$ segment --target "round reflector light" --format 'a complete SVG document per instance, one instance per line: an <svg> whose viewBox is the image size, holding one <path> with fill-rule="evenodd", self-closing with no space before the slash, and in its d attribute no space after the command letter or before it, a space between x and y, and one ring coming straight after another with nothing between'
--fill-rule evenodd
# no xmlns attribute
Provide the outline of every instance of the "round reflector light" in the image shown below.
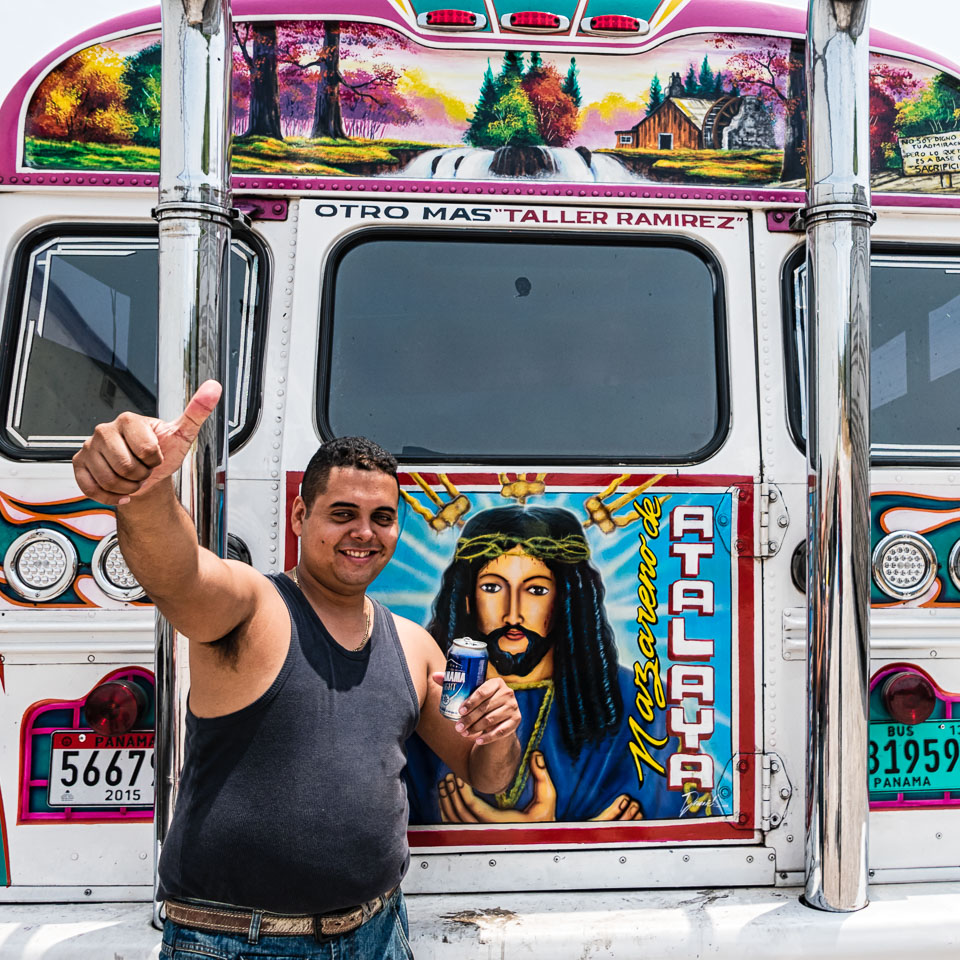
<svg viewBox="0 0 960 960"><path fill-rule="evenodd" d="M953 546L949 555L948 564L948 571L951 579L956 587L960 590L960 539Z"/></svg>
<svg viewBox="0 0 960 960"><path fill-rule="evenodd" d="M146 694L136 683L126 680L114 680L101 684L92 690L85 701L84 710L87 724L99 733L111 735L125 733L134 727L137 722L144 714L146 706Z"/></svg>
<svg viewBox="0 0 960 960"><path fill-rule="evenodd" d="M95 550L91 562L91 568L95 581L103 592L113 599L129 602L143 597L145 592L129 569L120 550L116 532L102 539Z"/></svg>
<svg viewBox="0 0 960 960"><path fill-rule="evenodd" d="M910 531L895 531L882 539L877 545L873 554L873 574L878 587L890 597L901 600L915 599L927 591L936 577L937 561L935 552L930 544L924 537Z"/></svg>
<svg viewBox="0 0 960 960"><path fill-rule="evenodd" d="M6 552L3 565L4 574L11 587L24 598L35 601L47 600L57 596L69 587L75 576L78 562L76 549L67 537L56 531L40 528L28 532L15 539Z"/></svg>
<svg viewBox="0 0 960 960"><path fill-rule="evenodd" d="M881 690L881 699L886 710L897 722L907 724L916 724L927 720L933 712L937 698L932 683L920 674L905 671L892 674L886 679Z"/></svg>

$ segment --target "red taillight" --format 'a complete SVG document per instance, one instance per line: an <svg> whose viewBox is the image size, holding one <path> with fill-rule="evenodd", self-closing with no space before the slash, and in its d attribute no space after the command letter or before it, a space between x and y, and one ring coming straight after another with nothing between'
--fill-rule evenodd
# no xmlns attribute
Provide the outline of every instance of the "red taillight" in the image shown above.
<svg viewBox="0 0 960 960"><path fill-rule="evenodd" d="M900 672L892 675L885 681L881 690L881 699L885 708L895 721L906 724L916 724L927 720L931 715L936 704L936 694L932 684L923 676L910 672Z"/></svg>
<svg viewBox="0 0 960 960"><path fill-rule="evenodd" d="M84 710L88 726L103 734L122 734L132 729L146 711L146 695L140 686L132 681L122 680L114 680L100 685L92 690L85 701Z"/></svg>
<svg viewBox="0 0 960 960"><path fill-rule="evenodd" d="M427 26L454 26L473 27L477 25L477 15L469 11L454 9L443 9L428 12L424 18Z"/></svg>
<svg viewBox="0 0 960 960"><path fill-rule="evenodd" d="M589 29L598 31L632 33L639 33L641 28L641 22L637 19L629 16L619 15L602 15L589 18Z"/></svg>
<svg viewBox="0 0 960 960"><path fill-rule="evenodd" d="M569 25L568 19L552 13L533 11L527 11L505 15L501 21L502 25L508 28L520 30L547 31L558 31L566 29Z"/></svg>

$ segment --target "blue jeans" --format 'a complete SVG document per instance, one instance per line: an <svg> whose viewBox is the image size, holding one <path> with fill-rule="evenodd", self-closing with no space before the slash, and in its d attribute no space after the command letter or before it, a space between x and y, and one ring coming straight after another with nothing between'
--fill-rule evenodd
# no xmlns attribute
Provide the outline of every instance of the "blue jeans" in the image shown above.
<svg viewBox="0 0 960 960"><path fill-rule="evenodd" d="M402 893L398 890L387 902L381 911L356 930L343 936L320 942L315 937L280 936L261 936L254 943L244 934L208 933L181 926L169 920L165 922L159 960L414 960L408 937L407 915Z"/></svg>

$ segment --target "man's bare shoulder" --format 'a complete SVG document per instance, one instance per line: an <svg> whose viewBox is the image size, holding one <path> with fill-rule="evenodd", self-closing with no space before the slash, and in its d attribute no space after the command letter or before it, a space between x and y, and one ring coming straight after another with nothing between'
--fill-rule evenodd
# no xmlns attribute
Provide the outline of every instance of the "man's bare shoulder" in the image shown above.
<svg viewBox="0 0 960 960"><path fill-rule="evenodd" d="M252 627L256 628L265 615L274 620L283 608L283 601L270 579L249 565L236 560L222 559L203 550L200 555L196 583L186 585L180 594L156 598L157 607L184 634L201 643L216 641L229 634L244 633Z"/></svg>
<svg viewBox="0 0 960 960"><path fill-rule="evenodd" d="M391 612L408 665L413 675L426 675L434 671L444 669L446 658L436 641L426 629L411 620Z"/></svg>
<svg viewBox="0 0 960 960"><path fill-rule="evenodd" d="M228 571L228 575L235 589L239 587L247 589L259 604L275 597L283 602L278 589L271 578L249 564L242 561L227 558L222 561Z"/></svg>
<svg viewBox="0 0 960 960"><path fill-rule="evenodd" d="M390 611L401 641L404 645L408 643L418 648L431 651L435 649L439 652L439 648L435 640L426 629L409 619Z"/></svg>

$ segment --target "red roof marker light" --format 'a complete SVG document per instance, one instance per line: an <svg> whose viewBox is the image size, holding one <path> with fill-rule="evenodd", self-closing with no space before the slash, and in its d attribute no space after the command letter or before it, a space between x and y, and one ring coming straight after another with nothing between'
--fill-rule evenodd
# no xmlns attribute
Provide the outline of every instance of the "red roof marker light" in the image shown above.
<svg viewBox="0 0 960 960"><path fill-rule="evenodd" d="M570 23L569 18L552 13L535 11L525 11L510 14L506 14L501 17L501 26L506 29L522 32L542 33L563 32L569 29Z"/></svg>
<svg viewBox="0 0 960 960"><path fill-rule="evenodd" d="M450 8L436 10L420 14L417 18L418 26L441 30L456 31L484 30L487 24L486 17L468 10L454 9Z"/></svg>
<svg viewBox="0 0 960 960"><path fill-rule="evenodd" d="M583 18L580 25L581 31L593 34L613 36L642 35L649 32L650 27L648 21L625 15L602 15Z"/></svg>

